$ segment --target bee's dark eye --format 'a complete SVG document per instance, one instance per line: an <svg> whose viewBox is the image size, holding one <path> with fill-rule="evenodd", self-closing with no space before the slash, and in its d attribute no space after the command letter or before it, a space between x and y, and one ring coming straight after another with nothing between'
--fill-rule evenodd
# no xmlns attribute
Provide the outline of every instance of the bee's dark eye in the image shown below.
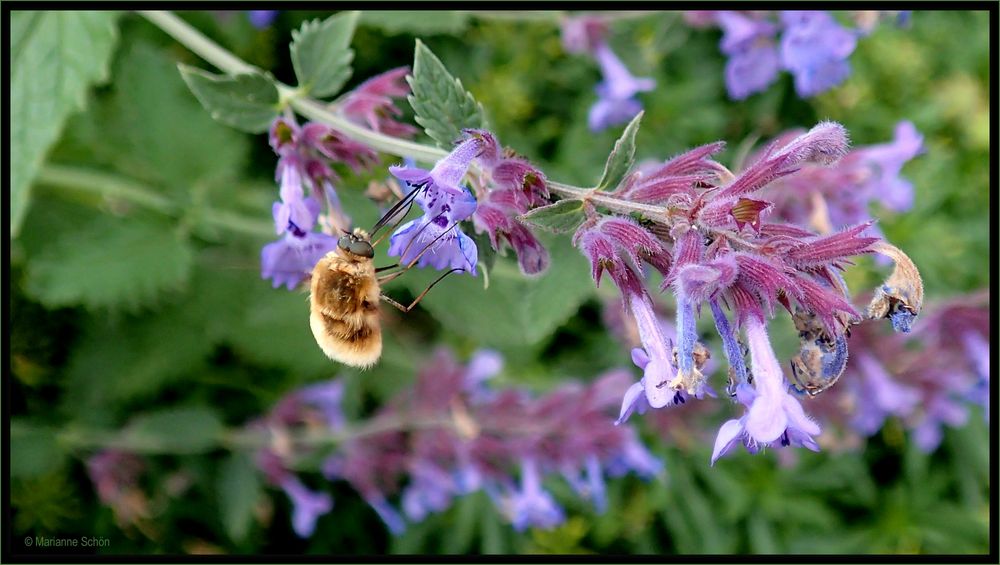
<svg viewBox="0 0 1000 565"><path fill-rule="evenodd" d="M360 240L354 240L349 243L347 250L352 253L361 257L372 258L374 257L374 251L371 245L368 241Z"/></svg>
<svg viewBox="0 0 1000 565"><path fill-rule="evenodd" d="M342 235L338 240L338 247L343 250L350 251L352 242L355 240L349 235Z"/></svg>

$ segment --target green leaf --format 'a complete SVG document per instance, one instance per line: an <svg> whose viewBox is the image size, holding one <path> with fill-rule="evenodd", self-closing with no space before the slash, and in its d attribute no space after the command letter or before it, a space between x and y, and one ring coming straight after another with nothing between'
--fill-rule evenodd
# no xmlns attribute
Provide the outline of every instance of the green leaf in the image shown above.
<svg viewBox="0 0 1000 565"><path fill-rule="evenodd" d="M359 15L357 11L337 13L322 22L315 20L304 22L299 30L293 30L290 50L292 62L299 85L309 95L315 97L325 97L338 93L352 73L351 64L355 53L349 47Z"/></svg>
<svg viewBox="0 0 1000 565"><path fill-rule="evenodd" d="M626 127L621 137L617 140L611 153L608 157L602 177L596 188L603 190L609 190L617 187L633 164L636 147L635 137L638 131L640 122L644 112L639 112Z"/></svg>
<svg viewBox="0 0 1000 565"><path fill-rule="evenodd" d="M15 419L10 422L10 448L9 455L11 478L26 478L40 476L55 470L64 462L66 455L57 443L55 430L47 427L41 427L19 419Z"/></svg>
<svg viewBox="0 0 1000 565"><path fill-rule="evenodd" d="M245 164L248 145L248 137L213 120L191 93L176 68L176 63L168 54L145 43L131 41L115 63L112 93L99 98L99 104L70 122L69 141L88 150L80 156L70 156L74 160L96 161L168 193L181 204L195 191L212 181L211 187L235 192L233 179Z"/></svg>
<svg viewBox="0 0 1000 565"><path fill-rule="evenodd" d="M108 75L108 62L117 38L115 22L119 13L110 11L67 11L12 11L10 15L10 157L10 206L11 236L17 235L30 199L30 185L51 145L56 141L68 116L84 106L87 90L92 83L105 80Z"/></svg>
<svg viewBox="0 0 1000 565"><path fill-rule="evenodd" d="M556 233L565 233L575 230L585 219L583 208L583 201L578 199L565 199L551 205L536 208L519 217L519 219L534 226Z"/></svg>
<svg viewBox="0 0 1000 565"><path fill-rule="evenodd" d="M276 86L270 78L259 72L244 73L234 76L215 75L206 71L182 64L177 64L182 76L192 92L214 119L220 122L249 133L260 133L266 131L270 124L280 111L280 97Z"/></svg>
<svg viewBox="0 0 1000 565"><path fill-rule="evenodd" d="M121 219L105 216L81 225L76 229L63 231L36 256L31 257L27 269L26 291L50 308L85 304L89 308L125 307L136 309L165 290L180 287L188 278L192 261L192 252L186 240L174 233L169 225L137 218Z"/></svg>
<svg viewBox="0 0 1000 565"><path fill-rule="evenodd" d="M216 489L218 494L221 517L227 533L232 540L239 543L245 540L250 531L255 507L262 492L261 483L252 457L246 452L233 452L222 465L218 476Z"/></svg>
<svg viewBox="0 0 1000 565"><path fill-rule="evenodd" d="M567 238L557 238L541 238L551 254L551 267L540 277L530 278L521 274L512 258L497 262L491 271L489 288L484 290L481 278L464 274L450 276L434 288L419 304L452 331L458 332L484 346L513 347L539 344L552 335L553 331L577 312L581 304L595 292L586 259L571 246ZM399 279L415 296L440 274L436 270L414 270ZM391 287L386 292L392 296L393 291Z"/></svg>
<svg viewBox="0 0 1000 565"><path fill-rule="evenodd" d="M438 34L457 34L461 32L469 25L469 15L462 12L446 10L408 11L385 10L371 11L367 10L361 13L360 24L377 27L391 35L408 33L419 36Z"/></svg>
<svg viewBox="0 0 1000 565"><path fill-rule="evenodd" d="M258 363L277 366L287 369L303 381L341 370L344 366L328 359L317 345L309 327L309 308L307 292L273 288L265 281L253 276L254 289L248 304L253 304L253 308L246 308L241 326L230 328L227 339L241 355Z"/></svg>
<svg viewBox="0 0 1000 565"><path fill-rule="evenodd" d="M424 129L428 136L435 140L440 147L450 149L455 141L461 137L461 130L465 128L486 128L487 124L482 106L464 88L460 80L452 76L437 57L418 39L416 44L412 76L406 77L412 91L408 99L416 114L415 119Z"/></svg>
<svg viewBox="0 0 1000 565"><path fill-rule="evenodd" d="M214 411L206 407L181 407L164 409L138 416L132 420L124 433L124 439L129 449L139 452L154 453L185 454L205 452L215 447L224 430L223 424Z"/></svg>
<svg viewBox="0 0 1000 565"><path fill-rule="evenodd" d="M492 511L483 507L479 497L463 496L456 501L455 506L451 511L455 518L450 528L450 532L442 544L443 552L447 554L464 554L469 552L475 534L479 524L476 518L480 513Z"/></svg>

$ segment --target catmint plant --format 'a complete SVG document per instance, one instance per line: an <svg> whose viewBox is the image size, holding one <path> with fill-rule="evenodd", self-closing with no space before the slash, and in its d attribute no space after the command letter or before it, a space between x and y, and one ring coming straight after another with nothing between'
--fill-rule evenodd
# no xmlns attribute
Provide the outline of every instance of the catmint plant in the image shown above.
<svg viewBox="0 0 1000 565"><path fill-rule="evenodd" d="M750 197L778 179L794 177L803 166L835 164L848 150L846 132L836 123L823 123L796 138L769 146L760 157L737 176L709 157L722 147L716 143L678 155L657 169L634 172L612 194L634 202L666 204L666 216L653 231L628 218L600 213L597 207L586 208L587 217L572 239L591 262L596 283L606 271L623 296L623 305L635 319L641 346L632 355L644 377L626 392L619 421L624 421L632 412L681 404L691 397L700 398L714 394L701 370L707 357L694 327L701 306L708 303L730 365L728 391L748 408L745 417L727 423L720 432L713 460L741 441L753 452L766 445L803 445L814 449L819 427L803 411L794 386L787 382L769 341L766 322L779 304L791 313L806 312L817 326L805 335L819 343L830 344L830 369L825 364L828 357L818 356L813 379L836 381L847 355L846 331L863 318L850 302L838 271L850 256L884 249L878 238L861 235L866 223L826 236L787 224L766 221L774 203ZM665 276L659 289L672 291L676 298L676 345L667 339L653 308L653 299L643 284L644 264L652 265ZM897 329L908 329L883 307L883 302L897 300L919 309L919 275L901 275L898 268L886 283L885 298L876 297L868 314L875 318L889 316ZM746 367L736 329L744 329L751 363ZM898 289L906 287L910 301ZM912 267L907 257L899 262ZM722 305L728 305L733 320Z"/></svg>
<svg viewBox="0 0 1000 565"><path fill-rule="evenodd" d="M900 167L920 149L920 136L911 125L901 124L894 144L850 151L846 128L834 122L822 122L806 132L776 139L735 172L713 158L725 145L721 141L696 147L661 163L632 168L642 113L634 94L654 87L652 80L634 78L608 48L606 22L588 16L564 20L563 39L566 50L594 55L605 75L590 115L591 127L606 127L632 118L612 151L599 184L587 190L552 181L537 166L501 145L476 101L421 42L417 46L413 74L407 78L416 119L445 152L398 139L416 131L399 123L392 97L405 94L400 68L369 80L319 113L309 100L298 109L325 119L300 127L288 116L274 120L270 139L279 157L280 200L272 210L280 240L261 254L265 277L292 288L306 276L314 255L328 248L335 233L349 231L335 198L333 164L357 170L373 168L378 147L434 164L426 169L410 163L388 167L405 196L379 226L392 224L388 253L405 265L476 274L481 252L461 223L488 237L493 252L505 244L513 249L523 275L539 275L550 266L550 256L531 229L545 229L566 235L589 262L594 283L600 285L605 272L619 291L622 309L634 320L638 342L631 359L643 376L623 390L617 424L623 424L632 414L724 395L744 407L745 414L724 424L717 438L712 462L740 443L753 453L767 446L817 448L818 425L800 403L835 386L848 363L850 328L865 321L887 319L896 331L910 332L923 303L923 285L917 268L905 253L869 229L873 222L866 214L838 216L837 229L814 224L816 231L791 223L776 212L797 179L833 170L831 184L869 194L880 190L896 208L906 205L908 185L897 178ZM800 95L810 95L843 81L857 33L841 26L828 12L783 12L779 14L719 12L708 18L725 28L722 47L738 59L734 69L775 69L774 60L794 74ZM534 476L545 468L539 450L518 451L521 482L494 481L494 499L548 524L558 516ZM841 273L855 256L876 253L888 257L895 265L863 310L856 309ZM347 478L394 529L400 521L386 501L397 485L334 463L328 475ZM770 342L769 324L781 308L788 312L797 330L801 349L790 360L779 360ZM709 381L712 352L696 330L704 312L720 337L729 381L712 385ZM302 86L330 94L343 75L324 76L298 50L305 41L300 37L291 49ZM302 26L302 35L351 24L349 14ZM674 324L669 332L657 311L658 293L672 295ZM440 507L444 493L407 496L409 508ZM388 434L364 445L366 452L396 440ZM409 203L415 202L423 214L403 224ZM646 277L650 268L660 273L655 292ZM771 82L770 76L743 90L748 93ZM823 200L813 188L810 205Z"/></svg>
<svg viewBox="0 0 1000 565"><path fill-rule="evenodd" d="M350 484L381 518L392 533L401 534L409 524L448 509L458 497L482 490L488 494L502 516L517 530L558 527L566 518L566 511L545 486L545 480L562 479L598 512L606 510L605 479L631 473L649 479L662 473L662 462L646 449L631 428L615 426L611 416L620 390L630 377L622 370L611 371L586 385L567 383L540 397L515 389L495 390L487 382L502 369L502 359L495 351L478 350L465 365L458 363L450 352L441 348L420 371L414 384L360 423L351 422L340 409L344 382L336 380L310 385L283 397L266 416L248 424L248 430L267 440L256 455L257 466L269 483L285 492L291 502L293 530L302 537L312 536L317 520L332 509L334 501L324 489L312 490L295 471L297 461L317 456L322 458L322 475L329 481L343 480ZM326 435L332 449L322 449L303 439Z"/></svg>

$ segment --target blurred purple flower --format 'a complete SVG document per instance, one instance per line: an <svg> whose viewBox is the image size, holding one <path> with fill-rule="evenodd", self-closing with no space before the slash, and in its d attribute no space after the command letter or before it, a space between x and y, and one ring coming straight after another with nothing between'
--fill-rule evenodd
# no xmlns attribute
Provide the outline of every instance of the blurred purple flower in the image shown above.
<svg viewBox="0 0 1000 565"><path fill-rule="evenodd" d="M989 422L990 395L989 391L990 375L990 344L978 332L969 331L964 334L962 338L966 353L971 360L978 374L978 379L968 392L967 397L970 401L981 406L984 412L984 419Z"/></svg>
<svg viewBox="0 0 1000 565"><path fill-rule="evenodd" d="M140 487L139 483L142 473L147 469L144 461L137 453L116 449L103 449L86 459L85 465L88 477L96 490L100 502L112 509L116 523L122 527L133 525L150 516L149 499Z"/></svg>
<svg viewBox="0 0 1000 565"><path fill-rule="evenodd" d="M958 427L963 426L968 420L968 409L958 399L939 395L932 399L928 405L924 406L924 413L914 429L914 438L919 448L926 452L932 452L940 445L943 435L943 426Z"/></svg>
<svg viewBox="0 0 1000 565"><path fill-rule="evenodd" d="M414 136L418 131L416 127L396 120L404 113L396 105L393 99L404 97L411 91L404 78L410 69L405 66L384 72L368 79L347 94L338 106L338 111L353 121L366 125L373 130L395 137L409 138Z"/></svg>
<svg viewBox="0 0 1000 565"><path fill-rule="evenodd" d="M259 29L268 28L274 21L278 14L278 10L247 10L247 17L252 24Z"/></svg>
<svg viewBox="0 0 1000 565"><path fill-rule="evenodd" d="M608 30L607 24L600 17L586 15L563 18L561 25L561 37L563 46L567 53L578 54L591 53L599 44L603 43Z"/></svg>
<svg viewBox="0 0 1000 565"><path fill-rule="evenodd" d="M320 493L309 490L296 478L290 476L282 482L281 486L293 504L293 515L292 519L293 529L298 536L302 538L310 537L314 532L317 519L330 511L333 507L333 500L328 493Z"/></svg>
<svg viewBox="0 0 1000 565"><path fill-rule="evenodd" d="M604 481L602 465L598 457L593 453L586 457L582 470L569 465L562 469L562 475L578 495L592 502L597 513L603 513L607 508L606 486Z"/></svg>
<svg viewBox="0 0 1000 565"><path fill-rule="evenodd" d="M594 54L603 74L603 81L595 87L599 100L591 107L588 117L588 125L592 131L600 131L609 127L627 122L642 110L642 105L635 97L636 93L653 90L656 85L654 80L646 77L638 78L633 76L605 42L601 42L594 50Z"/></svg>
<svg viewBox="0 0 1000 565"><path fill-rule="evenodd" d="M890 416L904 417L910 415L921 399L918 391L895 382L880 363L868 353L862 352L856 356L856 363L862 378L853 380L858 388L855 397L857 402L851 423L860 433L870 436L875 434L883 425L886 418Z"/></svg>
<svg viewBox="0 0 1000 565"><path fill-rule="evenodd" d="M316 407L321 411L328 429L332 431L338 431L343 429L345 425L345 418L341 407L345 382L339 378L306 386L298 390L298 397L306 404Z"/></svg>
<svg viewBox="0 0 1000 565"><path fill-rule="evenodd" d="M526 457L521 463L521 475L520 490L508 486L503 494L495 495L494 500L509 513L511 522L515 530L521 532L531 527L546 529L552 529L565 521L565 514L562 508L555 502L550 493L541 487L541 480L535 460Z"/></svg>
<svg viewBox="0 0 1000 565"><path fill-rule="evenodd" d="M406 529L405 521L398 511L381 495L372 495L364 498L370 507L375 511L393 535L400 535L404 533Z"/></svg>
<svg viewBox="0 0 1000 565"><path fill-rule="evenodd" d="M779 60L777 46L773 39L778 27L766 20L750 17L734 11L720 11L715 13L715 20L724 31L719 48L729 57L725 69L725 81L730 97L738 100L743 99L751 94L762 91L776 80L779 69Z"/></svg>
<svg viewBox="0 0 1000 565"><path fill-rule="evenodd" d="M821 11L781 11L781 17L784 27L781 43L781 59L783 67L793 73L796 91L800 97L809 97L827 90L843 82L850 73L850 66L847 60L856 47L857 34L841 26L829 13Z"/></svg>
<svg viewBox="0 0 1000 565"><path fill-rule="evenodd" d="M923 151L923 138L910 122L904 121L896 125L894 141L888 143L858 147L852 150L832 166L806 165L796 174L778 180L762 194L774 203L773 216L785 221L810 226L820 231L831 231L871 220L870 203L877 200L891 210L901 212L913 205L913 185L900 175L902 165ZM866 235L881 236L878 226L873 224L866 228ZM879 255L876 260L889 261ZM790 136L791 131L778 139Z"/></svg>
<svg viewBox="0 0 1000 565"><path fill-rule="evenodd" d="M862 181L867 192L877 198L888 208L896 212L900 212L910 209L913 203L913 184L900 176L902 166L923 151L923 138L910 121L902 121L896 126L893 141L889 143L867 146L856 150L850 154L851 160L846 165L852 165L856 162L867 170L866 178Z"/></svg>
<svg viewBox="0 0 1000 565"><path fill-rule="evenodd" d="M620 477L632 472L645 479L650 479L661 474L664 467L663 462L652 454L638 439L635 430L627 428L627 437L622 446L606 463L607 474L612 477Z"/></svg>

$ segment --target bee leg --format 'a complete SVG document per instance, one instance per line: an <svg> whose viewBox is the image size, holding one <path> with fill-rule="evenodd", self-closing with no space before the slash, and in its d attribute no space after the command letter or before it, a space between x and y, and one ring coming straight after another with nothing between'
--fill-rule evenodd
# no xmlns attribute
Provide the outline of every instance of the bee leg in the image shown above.
<svg viewBox="0 0 1000 565"><path fill-rule="evenodd" d="M440 276L423 290L413 301L409 306L404 306L393 299L384 294L380 294L382 299L404 312L408 312L414 308L432 288L434 286L450 274L456 272L464 271L465 269L453 268Z"/></svg>
<svg viewBox="0 0 1000 565"><path fill-rule="evenodd" d="M395 307L403 312L407 312L408 311L407 307L401 304L385 294L383 292L380 296L381 299L386 302Z"/></svg>
<svg viewBox="0 0 1000 565"><path fill-rule="evenodd" d="M375 268L375 272L377 273L392 269L401 266L399 265L401 264L397 263L392 265L380 267Z"/></svg>
<svg viewBox="0 0 1000 565"><path fill-rule="evenodd" d="M378 279L379 283L383 284L396 278L413 267L424 254L431 249L438 240L456 227L459 222L454 222L426 246L408 263L402 266L401 270ZM413 243L417 240L418 232L399 256L404 257ZM466 269L454 269L461 271Z"/></svg>

